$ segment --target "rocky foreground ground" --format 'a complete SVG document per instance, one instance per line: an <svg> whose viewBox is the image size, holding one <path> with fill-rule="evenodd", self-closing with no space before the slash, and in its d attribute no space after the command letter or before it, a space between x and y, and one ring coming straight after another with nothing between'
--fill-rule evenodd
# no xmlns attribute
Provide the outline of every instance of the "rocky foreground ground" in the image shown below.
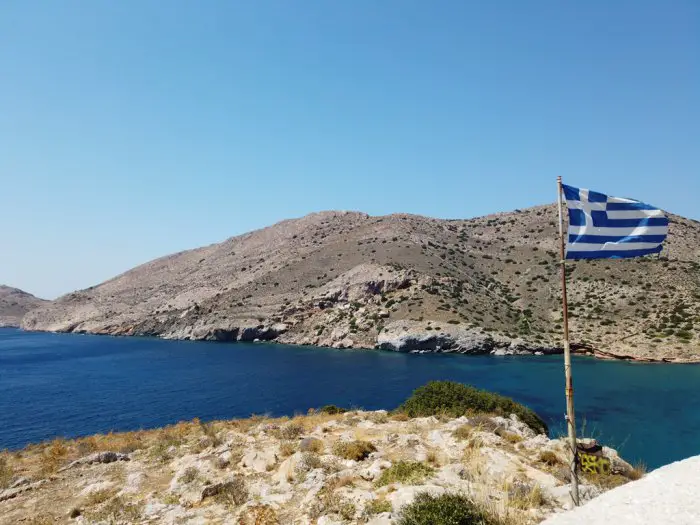
<svg viewBox="0 0 700 525"><path fill-rule="evenodd" d="M372 523L381 524L400 523L402 513L420 493L466 495L493 518L489 523L512 525L536 523L568 507L568 475L564 441L538 434L516 417L487 416L410 418L400 413L353 411L335 414L318 412L292 418L270 419L264 417L207 423L187 422L156 430L94 436L76 440L51 442L0 455L0 524L99 523L237 524L243 525ZM603 449L612 462L613 474L584 478L581 491L584 501L640 475L611 449Z"/></svg>

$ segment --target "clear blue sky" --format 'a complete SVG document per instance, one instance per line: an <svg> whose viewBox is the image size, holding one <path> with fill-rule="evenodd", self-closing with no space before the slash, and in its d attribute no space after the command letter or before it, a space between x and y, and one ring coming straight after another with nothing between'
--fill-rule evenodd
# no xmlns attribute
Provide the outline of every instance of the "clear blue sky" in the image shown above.
<svg viewBox="0 0 700 525"><path fill-rule="evenodd" d="M696 0L497 1L493 2L379 0L325 1L33 1L11 0L0 3L0 251L0 281L48 298L97 283L157 256L214 242L283 219L325 209L353 209L375 214L406 212L452 218L475 216L554 201L557 174L570 184L647 201L679 214L700 219L700 3Z"/></svg>

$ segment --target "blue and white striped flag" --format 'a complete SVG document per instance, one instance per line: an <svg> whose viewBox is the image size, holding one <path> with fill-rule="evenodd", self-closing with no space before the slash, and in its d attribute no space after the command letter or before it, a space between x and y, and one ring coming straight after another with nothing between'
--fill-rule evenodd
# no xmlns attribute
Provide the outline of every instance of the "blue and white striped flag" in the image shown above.
<svg viewBox="0 0 700 525"><path fill-rule="evenodd" d="M589 190L563 185L569 216L568 237L566 259L628 258L637 257L660 252L668 231L668 220L661 210L653 206L631 199L613 197Z"/></svg>

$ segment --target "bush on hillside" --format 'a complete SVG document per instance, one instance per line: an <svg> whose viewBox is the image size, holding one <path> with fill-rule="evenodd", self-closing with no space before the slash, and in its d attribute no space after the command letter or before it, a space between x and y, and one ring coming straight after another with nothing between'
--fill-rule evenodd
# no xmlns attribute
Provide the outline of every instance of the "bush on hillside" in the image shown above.
<svg viewBox="0 0 700 525"><path fill-rule="evenodd" d="M380 476L375 482L375 486L379 487L394 483L400 483L408 485L420 484L434 474L434 469L424 463L408 461L399 461L383 471Z"/></svg>
<svg viewBox="0 0 700 525"><path fill-rule="evenodd" d="M319 409L319 413L333 415L345 413L347 410L344 408L339 407L335 405L325 405Z"/></svg>
<svg viewBox="0 0 700 525"><path fill-rule="evenodd" d="M547 433L548 429L546 424L534 411L510 398L452 381L432 381L415 390L412 394L397 410L405 413L410 417L423 417L435 415L446 415L452 417L457 417L477 413L484 413L501 415L506 417L511 414L515 414L532 429L539 433Z"/></svg>
<svg viewBox="0 0 700 525"><path fill-rule="evenodd" d="M490 514L466 496L458 494L444 494L437 496L426 493L420 493L412 503L403 507L399 514L397 525L501 525L502 521Z"/></svg>

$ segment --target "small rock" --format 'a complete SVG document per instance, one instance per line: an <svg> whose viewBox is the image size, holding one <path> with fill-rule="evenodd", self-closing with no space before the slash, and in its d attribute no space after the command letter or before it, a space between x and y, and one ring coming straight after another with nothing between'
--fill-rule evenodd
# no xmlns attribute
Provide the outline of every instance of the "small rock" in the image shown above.
<svg viewBox="0 0 700 525"><path fill-rule="evenodd" d="M144 472L139 471L135 471L128 474L121 492L125 494L134 494L139 492L145 478Z"/></svg>
<svg viewBox="0 0 700 525"><path fill-rule="evenodd" d="M391 517L391 513L387 512L386 513L382 513L375 516L373 518L366 522L366 525L391 525L392 522Z"/></svg>
<svg viewBox="0 0 700 525"><path fill-rule="evenodd" d="M342 521L338 521L324 515L324 516L319 517L317 521L317 525L342 525L343 523Z"/></svg>
<svg viewBox="0 0 700 525"><path fill-rule="evenodd" d="M97 464L95 463L105 464L120 461L129 461L130 457L126 454L110 451L106 451L102 452L97 452L74 461L59 470L59 473L79 465L88 464Z"/></svg>
<svg viewBox="0 0 700 525"><path fill-rule="evenodd" d="M98 492L108 490L114 487L114 483L110 481L99 481L86 486L80 493L80 496L88 496Z"/></svg>
<svg viewBox="0 0 700 525"><path fill-rule="evenodd" d="M385 460L377 459L368 467L360 472L360 476L364 479L368 481L372 481L378 478L383 470L390 467L391 463Z"/></svg>
<svg viewBox="0 0 700 525"><path fill-rule="evenodd" d="M316 487L321 488L326 478L324 471L321 468L310 470L305 476L304 481L300 486L306 489L310 489Z"/></svg>
<svg viewBox="0 0 700 525"><path fill-rule="evenodd" d="M9 488L16 488L20 486L26 485L30 483L29 479L25 477L20 477L11 484Z"/></svg>
<svg viewBox="0 0 700 525"><path fill-rule="evenodd" d="M264 451L253 450L244 455L241 462L241 465L261 473L269 471L269 469L273 467L277 461L277 457L274 451L269 449Z"/></svg>

